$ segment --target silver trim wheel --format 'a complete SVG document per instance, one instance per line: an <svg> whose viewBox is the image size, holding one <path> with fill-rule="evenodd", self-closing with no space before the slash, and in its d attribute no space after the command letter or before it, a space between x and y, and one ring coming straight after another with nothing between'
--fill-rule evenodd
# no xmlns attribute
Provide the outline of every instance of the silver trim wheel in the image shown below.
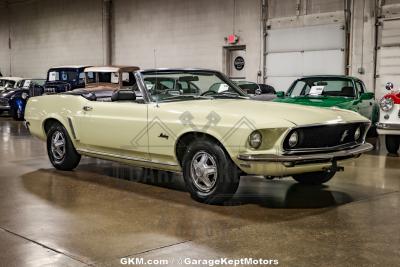
<svg viewBox="0 0 400 267"><path fill-rule="evenodd" d="M195 186L199 191L207 193L211 191L214 187L216 183L218 176L218 170L215 158L207 152L203 151L199 151L193 156L190 167L190 171L191 177Z"/></svg>
<svg viewBox="0 0 400 267"><path fill-rule="evenodd" d="M64 158L66 153L65 144L66 143L65 140L64 134L60 131L56 131L52 134L51 141L51 151L53 158L56 163L60 163Z"/></svg>

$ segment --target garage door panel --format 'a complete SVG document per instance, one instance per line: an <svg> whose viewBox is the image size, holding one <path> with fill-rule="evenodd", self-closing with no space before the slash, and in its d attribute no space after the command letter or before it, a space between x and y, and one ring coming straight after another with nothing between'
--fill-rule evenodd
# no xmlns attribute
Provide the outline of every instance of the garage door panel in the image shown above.
<svg viewBox="0 0 400 267"><path fill-rule="evenodd" d="M302 61L302 53L298 52L291 52L287 53L271 53L267 55L266 66L267 76L298 76L303 66Z"/></svg>
<svg viewBox="0 0 400 267"><path fill-rule="evenodd" d="M387 21L382 21L380 29L380 33L378 37L378 40L379 46L390 46L399 45L400 47L400 20L385 20Z"/></svg>
<svg viewBox="0 0 400 267"><path fill-rule="evenodd" d="M333 24L331 25L323 25L302 27L286 29L269 30L267 40L267 52L279 52L302 51L321 50L344 49L345 39L345 35L342 24Z"/></svg>
<svg viewBox="0 0 400 267"><path fill-rule="evenodd" d="M267 84L273 86L276 91L282 91L286 92L290 86L293 82L295 80L301 77L297 76L293 76L291 77L268 77L266 81Z"/></svg>
<svg viewBox="0 0 400 267"><path fill-rule="evenodd" d="M388 82L392 82L396 88L400 88L400 19L393 19L389 20L381 20L381 26L379 29L378 36L380 45L380 49L377 50L377 65L376 72L377 76L376 83L376 98L379 99L388 92L385 89L385 84Z"/></svg>
<svg viewBox="0 0 400 267"><path fill-rule="evenodd" d="M316 51L304 52L303 63L303 75L314 75L321 74L319 75L330 74L344 74L345 59L345 55L344 51L340 50L332 50L328 51Z"/></svg>

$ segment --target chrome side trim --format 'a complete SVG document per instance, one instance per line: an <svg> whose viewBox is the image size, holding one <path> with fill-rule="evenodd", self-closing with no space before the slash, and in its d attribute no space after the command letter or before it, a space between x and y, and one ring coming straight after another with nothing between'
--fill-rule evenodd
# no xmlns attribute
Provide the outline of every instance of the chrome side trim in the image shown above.
<svg viewBox="0 0 400 267"><path fill-rule="evenodd" d="M70 117L67 118L69 126L71 130L72 135L75 140L77 140L77 138L75 130L73 125L72 120Z"/></svg>
<svg viewBox="0 0 400 267"><path fill-rule="evenodd" d="M311 161L310 164L312 161L329 160L334 160L335 158L348 157L354 157L373 149L372 145L368 143L365 143L353 149L344 150L328 153L309 154L303 155L299 155L287 156L283 155L263 154L242 154L238 155L238 159L246 161L274 162L294 162Z"/></svg>
<svg viewBox="0 0 400 267"><path fill-rule="evenodd" d="M378 129L389 130L400 130L400 124L383 123L377 123L377 127Z"/></svg>
<svg viewBox="0 0 400 267"><path fill-rule="evenodd" d="M84 149L77 149L78 152L92 154L96 155L109 157L121 159L126 160L141 162L150 163L168 166L176 167L180 166L179 165L175 163L165 162L154 161L141 158L132 157L128 156L124 156L116 154L103 152L96 151Z"/></svg>

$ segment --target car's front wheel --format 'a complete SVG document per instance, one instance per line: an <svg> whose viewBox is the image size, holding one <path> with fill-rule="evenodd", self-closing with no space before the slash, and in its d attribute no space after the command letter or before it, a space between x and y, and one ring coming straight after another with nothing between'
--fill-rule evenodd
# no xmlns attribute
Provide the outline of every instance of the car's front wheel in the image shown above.
<svg viewBox="0 0 400 267"><path fill-rule="evenodd" d="M292 178L301 184L314 185L320 185L329 181L336 173L336 171L323 171L319 172L315 172L293 175Z"/></svg>
<svg viewBox="0 0 400 267"><path fill-rule="evenodd" d="M77 167L81 159L81 155L77 153L69 136L67 131L61 124L57 123L53 123L47 133L47 149L49 158L53 166L57 169L61 170L68 171L72 170Z"/></svg>
<svg viewBox="0 0 400 267"><path fill-rule="evenodd" d="M189 145L182 160L183 174L186 186L193 199L208 204L221 204L230 199L235 193L239 185L240 177L240 171L232 161L230 157L219 144L210 140L202 140L200 141L196 141Z"/></svg>
<svg viewBox="0 0 400 267"><path fill-rule="evenodd" d="M400 136L392 135L386 135L385 138L386 147L388 152L393 154L397 154L398 149L399 151L400 141Z"/></svg>

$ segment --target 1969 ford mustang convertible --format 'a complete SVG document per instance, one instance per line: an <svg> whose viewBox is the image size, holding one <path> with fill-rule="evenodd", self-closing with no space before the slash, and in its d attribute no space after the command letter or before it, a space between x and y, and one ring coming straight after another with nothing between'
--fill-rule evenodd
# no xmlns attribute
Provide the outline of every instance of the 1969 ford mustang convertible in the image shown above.
<svg viewBox="0 0 400 267"><path fill-rule="evenodd" d="M355 112L335 108L329 109L250 100L235 83L219 72L199 69L160 69L134 72L136 82L129 88L109 91L109 102L97 96L99 92L81 91L30 98L26 110L26 124L32 134L47 142L48 156L56 169L68 171L74 169L79 163L82 155L111 160L143 167L183 173L186 186L192 197L198 201L215 204L220 203L231 197L238 188L240 176L253 175L272 177L292 176L296 181L306 184L322 184L331 179L341 169L340 162L359 156L373 147L364 140L370 125L369 120ZM165 84L173 81L175 86ZM102 91L102 96L108 92Z"/></svg>

